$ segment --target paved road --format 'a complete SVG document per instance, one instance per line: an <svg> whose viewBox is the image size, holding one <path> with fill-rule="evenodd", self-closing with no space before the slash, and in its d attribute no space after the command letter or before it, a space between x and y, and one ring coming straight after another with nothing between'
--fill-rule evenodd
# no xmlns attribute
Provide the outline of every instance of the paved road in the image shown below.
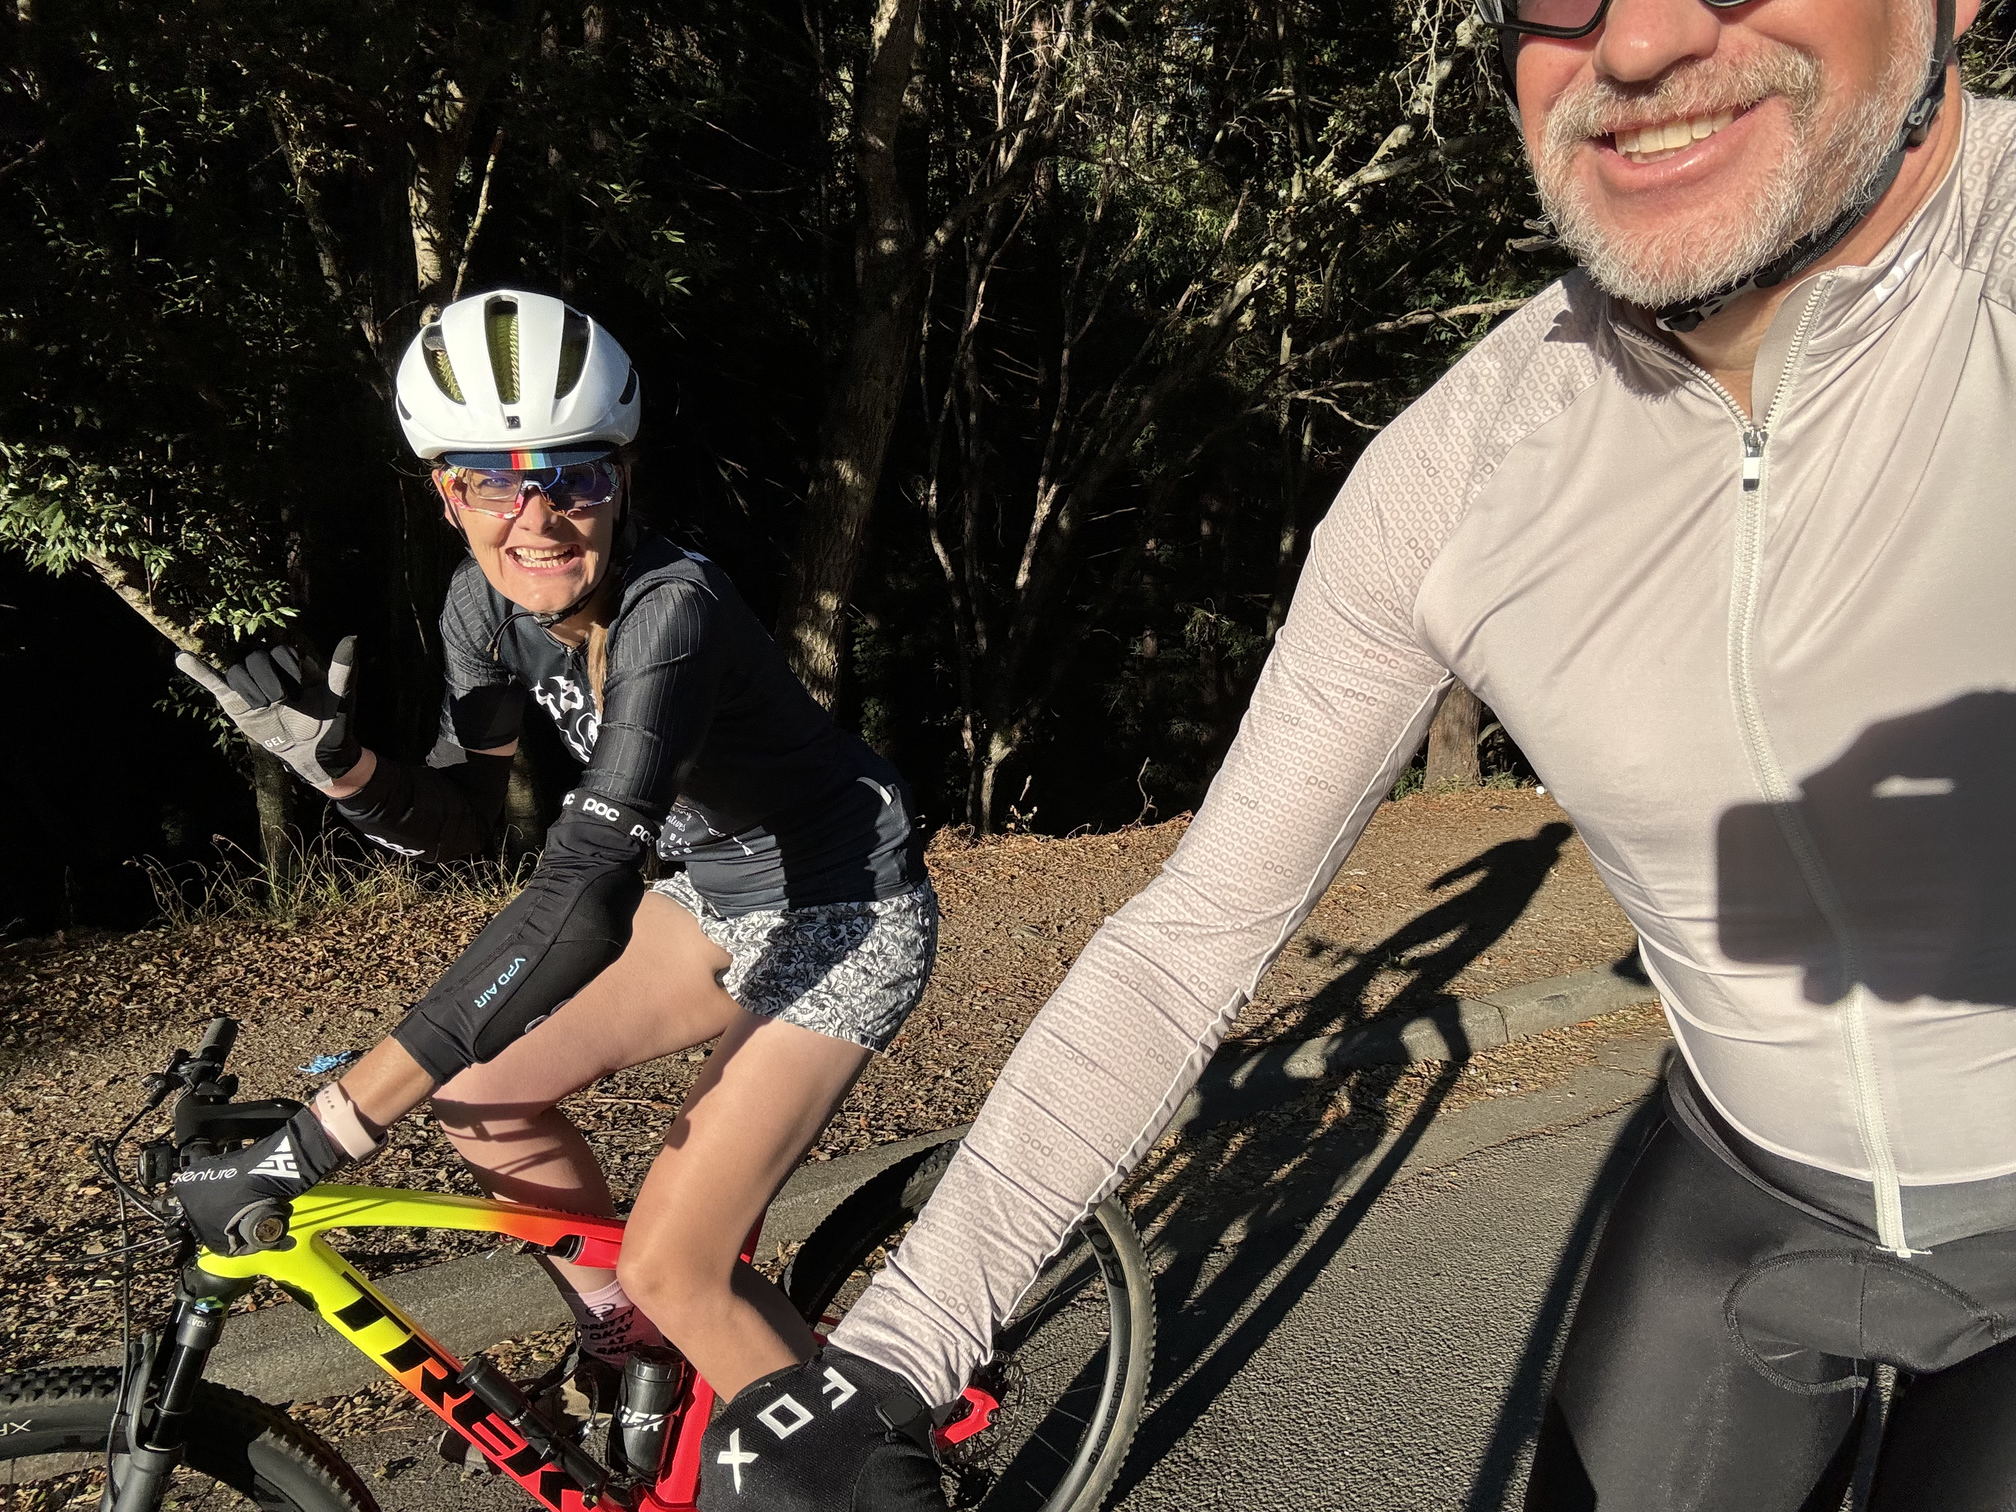
<svg viewBox="0 0 2016 1512"><path fill-rule="evenodd" d="M1645 1043L1612 1052L1615 1073L1586 1075L1577 1088L1459 1114L1434 1132L1433 1144L1476 1143L1501 1129L1513 1138L1447 1163L1426 1137L1396 1184L1380 1189L1376 1178L1306 1220L1254 1224L1233 1243L1200 1254L1194 1246L1163 1269L1159 1291L1161 1384L1113 1503L1121 1512L1302 1507L1389 1512L1483 1512L1518 1506L1546 1375L1589 1236L1617 1176L1611 1158L1638 1105L1615 1075L1656 1064L1656 1047ZM1533 1128L1557 1127L1522 1136L1506 1127L1509 1114Z"/></svg>
<svg viewBox="0 0 2016 1512"><path fill-rule="evenodd" d="M1597 1064L1540 1093L1497 1099L1368 1141L1314 1147L1296 1167L1228 1206L1206 1181L1156 1212L1160 1338L1156 1394L1112 1504L1122 1512L1303 1507L1350 1512L1490 1512L1517 1505L1542 1384L1599 1204L1591 1201L1613 1177L1611 1157L1665 1048L1653 1035L1612 1042ZM422 1434L396 1431L341 1443L387 1511L529 1506L511 1486L438 1468Z"/></svg>

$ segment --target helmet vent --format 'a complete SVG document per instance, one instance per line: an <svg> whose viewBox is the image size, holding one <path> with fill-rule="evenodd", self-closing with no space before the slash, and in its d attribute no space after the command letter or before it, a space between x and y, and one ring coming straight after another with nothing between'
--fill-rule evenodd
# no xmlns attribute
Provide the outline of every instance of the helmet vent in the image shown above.
<svg viewBox="0 0 2016 1512"><path fill-rule="evenodd" d="M619 405L628 405L636 395L638 381L634 365L630 370L624 387L617 401Z"/></svg>
<svg viewBox="0 0 2016 1512"><path fill-rule="evenodd" d="M493 300L485 309L485 329L489 356L499 398L504 404L520 403L518 307L515 300Z"/></svg>
<svg viewBox="0 0 2016 1512"><path fill-rule="evenodd" d="M435 384L446 397L458 404L466 402L453 370L441 331L437 323L426 327L422 333L422 349L427 369Z"/></svg>
<svg viewBox="0 0 2016 1512"><path fill-rule="evenodd" d="M555 399L563 398L575 388L585 368L590 338L590 324L587 318L568 307L563 318L563 333L555 389Z"/></svg>

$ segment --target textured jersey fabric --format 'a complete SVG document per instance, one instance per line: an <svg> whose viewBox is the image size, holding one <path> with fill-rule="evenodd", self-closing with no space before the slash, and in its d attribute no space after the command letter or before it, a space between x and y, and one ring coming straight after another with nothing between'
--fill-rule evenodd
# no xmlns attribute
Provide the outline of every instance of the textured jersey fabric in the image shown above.
<svg viewBox="0 0 2016 1512"><path fill-rule="evenodd" d="M1754 422L1707 377L1577 275L1549 288L1503 324L1371 444L1316 533L1298 591L1236 740L1190 830L1157 879L1102 927L1017 1048L933 1201L885 1272L840 1325L833 1342L903 1371L935 1402L954 1396L1043 1260L1149 1147L1412 753L1453 675L1479 693L1575 820L1602 876L1632 920L1687 1062L1720 1115L1762 1149L1871 1184L1883 1244L1905 1248L1902 1186L1988 1180L2016 1169L2016 787L2006 773L2016 741L2016 106L1968 99L1958 160L1933 198L1872 264L1806 278L1784 303L1758 357Z"/></svg>
<svg viewBox="0 0 2016 1512"><path fill-rule="evenodd" d="M718 565L648 534L627 564L623 596L610 626L603 709L598 712L589 684L585 647L566 647L492 589L472 559L456 572L441 619L447 681L441 737L429 762L442 767L517 739L528 696L552 718L571 753L586 765L582 789L660 819L659 854L684 866L698 891L725 914L768 908L870 900L908 890L924 879L920 843L904 783L891 765L837 726L805 690Z"/></svg>

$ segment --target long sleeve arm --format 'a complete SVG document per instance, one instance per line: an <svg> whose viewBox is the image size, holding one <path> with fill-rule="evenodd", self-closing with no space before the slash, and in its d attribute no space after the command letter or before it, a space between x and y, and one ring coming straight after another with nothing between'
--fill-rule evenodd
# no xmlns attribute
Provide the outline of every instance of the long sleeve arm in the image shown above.
<svg viewBox="0 0 2016 1512"><path fill-rule="evenodd" d="M1239 735L1187 835L1155 880L1100 929L1017 1046L937 1192L897 1253L833 1333L833 1343L903 1373L933 1403L951 1400L988 1353L995 1330L1070 1232L1152 1147L1272 961L1321 895L1420 739L1448 684L1448 673L1413 642L1410 590L1385 573L1377 513L1348 488L1316 537L1294 604L1261 677Z"/></svg>
<svg viewBox="0 0 2016 1512"><path fill-rule="evenodd" d="M589 768L548 833L546 847L528 887L478 936L394 1032L397 1039L438 1082L496 1054L597 976L625 948L642 888L638 867L678 791L680 776L710 725L720 672L708 635L710 599L688 584L657 589L630 608L611 636L603 718Z"/></svg>
<svg viewBox="0 0 2016 1512"><path fill-rule="evenodd" d="M429 861L457 860L482 853L502 812L509 784L511 758L470 752L455 764L439 767L392 761L380 755L373 775L359 791L335 802L338 810L364 837L403 856Z"/></svg>

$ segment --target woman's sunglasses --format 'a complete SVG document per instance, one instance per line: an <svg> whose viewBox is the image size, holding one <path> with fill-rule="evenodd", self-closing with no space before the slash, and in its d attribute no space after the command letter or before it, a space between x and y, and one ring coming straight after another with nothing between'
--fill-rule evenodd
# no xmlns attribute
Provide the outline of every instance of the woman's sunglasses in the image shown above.
<svg viewBox="0 0 2016 1512"><path fill-rule="evenodd" d="M1604 21L1611 0L1478 0L1478 16L1483 22L1504 32L1559 38L1579 38L1592 32ZM1746 0L1702 0L1712 8L1728 9L1751 1Z"/></svg>
<svg viewBox="0 0 2016 1512"><path fill-rule="evenodd" d="M553 511L571 517L590 513L613 500L621 485L620 470L604 460L542 469L517 469L446 466L443 471L461 484L461 498L455 501L459 508L508 520L518 518L533 490L542 494Z"/></svg>

